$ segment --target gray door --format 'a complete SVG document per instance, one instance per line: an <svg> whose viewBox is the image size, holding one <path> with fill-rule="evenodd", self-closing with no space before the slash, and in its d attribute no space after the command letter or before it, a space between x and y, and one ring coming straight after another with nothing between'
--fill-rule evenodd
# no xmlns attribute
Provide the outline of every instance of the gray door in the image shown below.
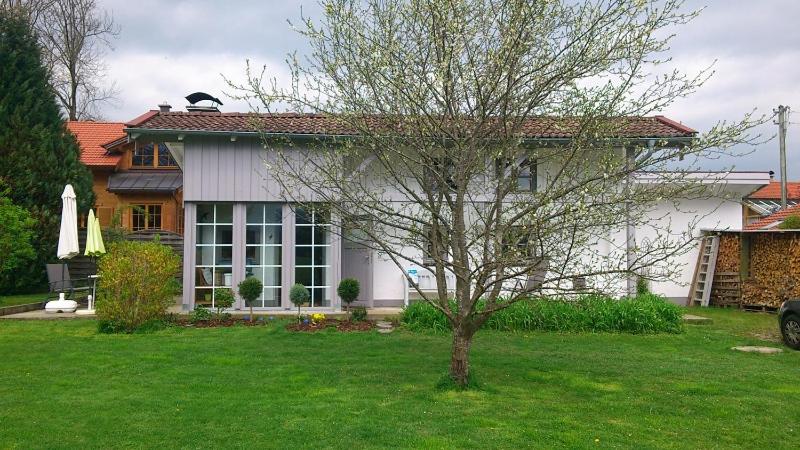
<svg viewBox="0 0 800 450"><path fill-rule="evenodd" d="M343 247L342 258L342 278L353 278L359 281L360 289L358 300L350 305L355 305L373 308L372 285L372 249L367 246L363 234L352 228L345 228L342 242Z"/></svg>

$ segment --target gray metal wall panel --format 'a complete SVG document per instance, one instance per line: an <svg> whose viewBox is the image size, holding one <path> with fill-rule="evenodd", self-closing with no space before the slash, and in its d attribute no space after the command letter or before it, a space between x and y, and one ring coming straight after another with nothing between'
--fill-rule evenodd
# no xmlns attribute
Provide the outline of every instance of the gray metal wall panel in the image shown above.
<svg viewBox="0 0 800 450"><path fill-rule="evenodd" d="M196 219L196 205L193 203L184 203L184 244L183 267L183 281L182 310L189 310L194 307L195 263L195 251L196 229L195 225Z"/></svg>
<svg viewBox="0 0 800 450"><path fill-rule="evenodd" d="M234 188L234 181L239 175L236 170L234 155L238 150L236 147L236 142L231 142L228 138L226 143L222 138L217 138L217 156L218 162L217 171L218 175L217 186L217 196L220 201L235 201Z"/></svg>
<svg viewBox="0 0 800 450"><path fill-rule="evenodd" d="M279 185L272 177L265 165L265 159L269 155L257 138L238 137L234 142L230 141L230 137L205 136L188 138L184 143L185 154L184 189L184 197L186 201L205 202L227 201L248 202L281 202L285 200L280 194Z"/></svg>
<svg viewBox="0 0 800 450"><path fill-rule="evenodd" d="M246 309L245 302L238 296L238 284L244 279L245 273L245 252L246 238L245 234L246 228L246 204L237 203L233 205L233 234L232 239L233 249L232 258L233 256L232 269L232 288L237 299L234 307L237 309Z"/></svg>

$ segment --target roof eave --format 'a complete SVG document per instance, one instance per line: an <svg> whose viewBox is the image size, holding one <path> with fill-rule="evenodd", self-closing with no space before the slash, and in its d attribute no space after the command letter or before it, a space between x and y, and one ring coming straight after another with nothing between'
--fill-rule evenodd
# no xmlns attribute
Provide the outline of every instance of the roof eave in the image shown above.
<svg viewBox="0 0 800 450"><path fill-rule="evenodd" d="M313 139L350 139L356 135L348 134L294 133L259 132L255 131L227 130L201 130L145 128L135 127L127 127L122 130L134 139L138 138L138 135L211 136L264 136L280 138ZM680 146L687 145L696 140L696 136L643 136L641 137L629 137L611 138L623 142L643 142L658 141L670 146ZM569 142L573 138L565 137L528 137L521 140L525 143L550 142Z"/></svg>

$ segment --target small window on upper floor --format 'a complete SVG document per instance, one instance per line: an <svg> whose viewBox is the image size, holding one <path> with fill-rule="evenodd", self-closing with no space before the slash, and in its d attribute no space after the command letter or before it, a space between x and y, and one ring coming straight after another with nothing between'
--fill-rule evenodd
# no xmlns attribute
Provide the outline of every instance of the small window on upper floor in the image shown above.
<svg viewBox="0 0 800 450"><path fill-rule="evenodd" d="M165 143L146 143L136 142L135 148L132 155L131 166L135 168L176 168L178 167L169 150Z"/></svg>
<svg viewBox="0 0 800 450"><path fill-rule="evenodd" d="M516 187L515 191L520 192L535 192L537 189L537 163L535 159L531 158L519 158L516 163L512 163L510 159L498 159L496 162L496 175L499 179L503 175L509 177L509 181L516 180Z"/></svg>

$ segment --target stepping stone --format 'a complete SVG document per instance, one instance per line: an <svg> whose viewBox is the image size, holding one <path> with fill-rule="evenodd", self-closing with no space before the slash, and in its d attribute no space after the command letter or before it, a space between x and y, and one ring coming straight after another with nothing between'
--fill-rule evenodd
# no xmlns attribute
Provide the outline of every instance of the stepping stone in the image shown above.
<svg viewBox="0 0 800 450"><path fill-rule="evenodd" d="M393 329L389 328L378 328L378 333L383 334L388 334L393 332Z"/></svg>
<svg viewBox="0 0 800 450"><path fill-rule="evenodd" d="M754 346L738 346L730 348L732 350L746 352L765 354L772 354L781 353L783 350L779 348L770 347Z"/></svg>
<svg viewBox="0 0 800 450"><path fill-rule="evenodd" d="M713 321L711 318L689 314L684 314L682 318L685 323L695 325L707 325L712 323Z"/></svg>
<svg viewBox="0 0 800 450"><path fill-rule="evenodd" d="M379 322L377 322L376 325L379 329L393 329L393 325L389 322L381 321Z"/></svg>

